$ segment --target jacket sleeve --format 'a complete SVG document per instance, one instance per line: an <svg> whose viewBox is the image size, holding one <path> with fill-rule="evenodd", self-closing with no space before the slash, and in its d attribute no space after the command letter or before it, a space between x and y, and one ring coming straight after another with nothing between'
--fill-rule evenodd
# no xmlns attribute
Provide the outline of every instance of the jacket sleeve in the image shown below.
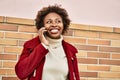
<svg viewBox="0 0 120 80"><path fill-rule="evenodd" d="M19 60L15 67L15 70L17 75L20 79L24 79L27 78L31 73L32 75L32 73L37 67L41 61L44 56L48 53L48 50L44 48L42 44L39 44L32 50L27 47L26 44L25 44L21 55Z"/></svg>

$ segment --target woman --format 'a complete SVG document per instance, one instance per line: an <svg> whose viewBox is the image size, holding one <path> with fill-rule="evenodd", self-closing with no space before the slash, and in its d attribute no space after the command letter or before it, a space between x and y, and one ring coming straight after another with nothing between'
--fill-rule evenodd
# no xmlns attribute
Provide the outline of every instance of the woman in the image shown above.
<svg viewBox="0 0 120 80"><path fill-rule="evenodd" d="M66 10L57 5L53 5L53 6L44 7L43 9L39 11L35 20L36 20L36 27L38 31L38 36L28 41L24 44L24 48L21 55L19 60L15 67L15 70L18 77L22 80L26 79L31 80L80 80L78 69L77 60L76 55L77 51L75 47L68 43L63 40L63 36L62 35L66 32L68 28L70 23L70 19L68 17Z"/></svg>

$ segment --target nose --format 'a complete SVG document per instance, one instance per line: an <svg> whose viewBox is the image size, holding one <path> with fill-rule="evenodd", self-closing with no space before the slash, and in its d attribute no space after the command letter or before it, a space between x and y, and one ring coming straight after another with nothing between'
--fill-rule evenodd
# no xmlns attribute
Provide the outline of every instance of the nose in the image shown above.
<svg viewBox="0 0 120 80"><path fill-rule="evenodd" d="M56 24L58 23L54 22L53 21L52 26L56 27L58 25Z"/></svg>

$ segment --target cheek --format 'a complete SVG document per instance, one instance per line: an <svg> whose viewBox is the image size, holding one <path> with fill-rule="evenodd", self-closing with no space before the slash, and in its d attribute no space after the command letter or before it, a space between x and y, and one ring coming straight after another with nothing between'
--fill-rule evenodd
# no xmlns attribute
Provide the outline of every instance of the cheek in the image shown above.
<svg viewBox="0 0 120 80"><path fill-rule="evenodd" d="M64 28L64 25L62 23L61 26L62 32Z"/></svg>
<svg viewBox="0 0 120 80"><path fill-rule="evenodd" d="M48 25L44 25L44 26L47 30L50 26Z"/></svg>

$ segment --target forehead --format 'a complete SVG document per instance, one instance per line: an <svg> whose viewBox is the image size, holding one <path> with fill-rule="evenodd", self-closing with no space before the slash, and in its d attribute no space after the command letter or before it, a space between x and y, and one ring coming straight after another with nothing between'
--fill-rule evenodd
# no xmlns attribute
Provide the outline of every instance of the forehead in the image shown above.
<svg viewBox="0 0 120 80"><path fill-rule="evenodd" d="M49 13L45 16L45 20L48 19L62 19L60 15L56 13L52 12L50 13Z"/></svg>

